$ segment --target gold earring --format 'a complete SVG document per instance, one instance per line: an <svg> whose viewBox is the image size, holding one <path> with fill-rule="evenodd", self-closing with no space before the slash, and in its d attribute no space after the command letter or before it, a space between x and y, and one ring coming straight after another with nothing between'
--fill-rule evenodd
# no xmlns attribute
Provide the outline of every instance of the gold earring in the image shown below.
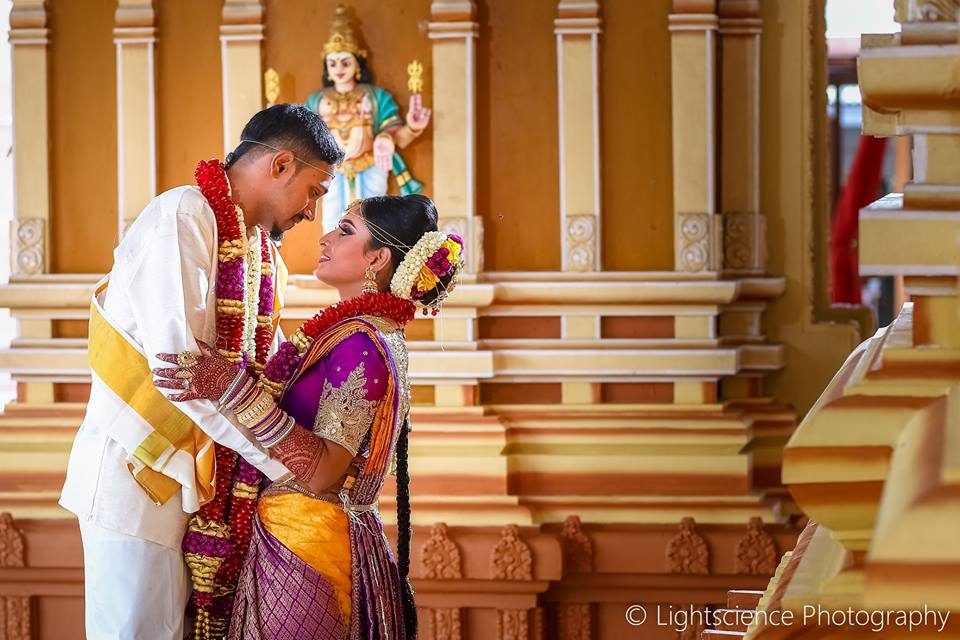
<svg viewBox="0 0 960 640"><path fill-rule="evenodd" d="M365 280L362 289L362 293L367 294L375 293L379 292L379 286L376 280L376 271L372 266L368 266L365 270L364 274Z"/></svg>
<svg viewBox="0 0 960 640"><path fill-rule="evenodd" d="M358 82L360 80L362 75L361 71L358 67L356 71L355 72L355 78Z"/></svg>

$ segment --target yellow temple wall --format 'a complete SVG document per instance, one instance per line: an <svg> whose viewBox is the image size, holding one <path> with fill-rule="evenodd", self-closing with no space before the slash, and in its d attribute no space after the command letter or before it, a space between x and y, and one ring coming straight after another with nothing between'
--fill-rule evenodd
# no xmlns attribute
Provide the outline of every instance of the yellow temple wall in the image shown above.
<svg viewBox="0 0 960 640"><path fill-rule="evenodd" d="M160 192L180 185L192 183L197 158L222 157L223 124L222 119L221 54L219 41L220 3L200 2L193 0L165 0L157 4L157 90L158 182L157 187Z"/></svg>
<svg viewBox="0 0 960 640"><path fill-rule="evenodd" d="M615 0L604 4L605 28L601 53L601 95L617 97L601 101L602 138L601 153L604 222L602 244L604 269L614 271L665 271L673 268L673 213L671 89L671 59L670 36L666 28L671 0L649 0L645 2Z"/></svg>
<svg viewBox="0 0 960 640"><path fill-rule="evenodd" d="M103 273L110 269L117 228L117 154L115 49L112 40L116 3L109 0L97 0L79 3L68 0L51 1L48 11L50 24L49 94L51 149L50 178L51 188L50 243L50 264L52 271L63 273Z"/></svg>
<svg viewBox="0 0 960 640"><path fill-rule="evenodd" d="M411 451L416 586L428 637L440 637L443 620L462 620L467 637L493 637L505 625L528 629L516 638L539 638L545 619L566 629L559 637L627 637L623 608L630 602L718 605L725 586L761 587L797 534L795 505L780 483L781 452L795 425L860 336L855 314L830 310L817 291L826 254L820 119L822 42L823 0L604 0L598 3L561 0L418 0L400 3L351 1L377 82L392 92L406 113L406 62L415 57L425 63L425 105L436 109L429 130L403 153L414 174L443 202L441 224L477 244L463 282L438 319L418 318L409 328L414 405ZM118 225L117 101L114 1L50 0L47 6L51 158L48 266L17 274L0 293L20 325L14 344L0 356L20 385L18 398L0 417L0 510L14 517L0 522L0 535L27 540L26 568L0 575L0 598L27 592L37 608L71 607L61 620L74 620L82 593L81 560L74 522L56 503L67 453L81 416L89 377L84 324L93 282L109 268ZM227 9L236 10L248 37L264 29L259 69L231 69L239 86L258 81L267 66L280 72L280 101L301 101L321 84L322 47L335 3L296 0L234 1L163 0L154 4L158 191L191 181L196 159L224 154L224 106L221 37ZM306 274L290 282L283 326L289 330L337 297ZM282 251L294 274L312 271L319 224L289 233ZM21 24L15 54L15 78L39 72L33 32ZM507 586L493 568L504 553L523 558L525 548L534 557ZM431 543L462 550L464 566L432 566ZM57 637L58 616L43 612L36 637ZM228 59L248 60L250 40L226 45ZM40 121L18 113L20 133L43 129ZM590 93L592 80L600 91L594 102L569 89L572 81ZM229 114L249 105L228 89ZM382 500L385 522L393 519L390 487ZM62 571L37 587L34 570ZM637 637L677 637L673 629L658 629ZM724 47L744 63L721 66ZM720 131L749 132L724 144ZM676 160L690 157L708 176ZM756 165L759 174L745 177L739 167ZM677 192L697 210L679 209Z"/></svg>
<svg viewBox="0 0 960 640"><path fill-rule="evenodd" d="M556 41L551 26L556 10L556 0L535 0L522 3L484 3L479 6L482 34L478 44L477 203L485 222L485 267L491 271L559 270ZM618 97L601 101L601 177L604 221L601 244L606 271L668 270L673 262L669 35L665 28L671 1L631 2L620 0L603 5L607 27L600 50L601 93ZM97 0L82 3L50 0L50 130L56 140L52 155L51 271L59 273L99 273L110 269L116 226L116 56L111 38L116 1ZM221 3L169 0L156 7L156 50L157 190L191 182L195 159L222 155L221 81L219 35ZM312 25L329 23L334 6L295 0L265 2L264 68L277 68L281 78L279 101L302 101L321 85L323 35ZM406 111L406 63L415 57L425 63L426 105L430 105L431 48L421 29L429 14L429 0L406 4L394 12L376 11L376 1L352 3L362 23L376 82L392 92ZM288 236L284 254L293 273L311 273L320 226L304 226ZM403 151L406 162L430 192L433 170L432 140L426 136ZM580 160L584 173L592 169L587 151ZM515 251L517 234L523 235L525 251Z"/></svg>

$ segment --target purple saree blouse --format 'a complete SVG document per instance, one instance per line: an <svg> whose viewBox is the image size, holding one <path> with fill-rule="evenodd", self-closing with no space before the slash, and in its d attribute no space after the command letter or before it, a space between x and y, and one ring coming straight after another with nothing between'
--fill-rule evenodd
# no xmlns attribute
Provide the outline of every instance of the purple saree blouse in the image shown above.
<svg viewBox="0 0 960 640"><path fill-rule="evenodd" d="M367 435L379 401L383 398L389 375L386 363L370 337L364 333L354 333L335 346L328 355L306 370L293 384L284 396L281 407L296 419L298 424L313 429L314 433L340 445L356 456Z"/></svg>

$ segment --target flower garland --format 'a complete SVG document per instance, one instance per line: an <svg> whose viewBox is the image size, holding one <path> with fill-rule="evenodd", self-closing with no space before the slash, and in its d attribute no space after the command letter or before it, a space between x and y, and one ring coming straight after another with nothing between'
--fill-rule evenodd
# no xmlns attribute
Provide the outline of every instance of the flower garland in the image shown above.
<svg viewBox="0 0 960 640"><path fill-rule="evenodd" d="M286 384L298 369L303 357L318 336L334 325L344 320L361 316L372 315L387 318L402 326L408 323L415 316L416 306L410 301L401 299L389 293L378 292L363 294L357 297L342 301L317 314L307 321L291 335L290 339L281 344L277 352L267 362L259 382L260 386L276 398L282 394Z"/></svg>
<svg viewBox="0 0 960 640"><path fill-rule="evenodd" d="M424 299L427 293L434 289L442 278L458 272L462 267L463 262L462 258L463 242L460 236L439 231L425 233L420 239L407 253L391 279L390 290L397 297L418 302ZM452 288L452 284L439 295L432 306L434 315L438 313L439 302Z"/></svg>
<svg viewBox="0 0 960 640"><path fill-rule="evenodd" d="M249 366L256 372L263 368L273 337L273 276L272 254L266 233L257 227L257 243L248 242L242 211L232 200L224 165L218 160L199 162L196 172L197 183L214 212L219 243L216 288L217 349L225 357L241 366ZM215 444L216 474L216 490L214 498L203 506L191 519L182 544L194 587L190 605L195 617L194 637L200 640L218 640L226 637L238 578L250 541L253 515L261 477L259 471L230 449Z"/></svg>

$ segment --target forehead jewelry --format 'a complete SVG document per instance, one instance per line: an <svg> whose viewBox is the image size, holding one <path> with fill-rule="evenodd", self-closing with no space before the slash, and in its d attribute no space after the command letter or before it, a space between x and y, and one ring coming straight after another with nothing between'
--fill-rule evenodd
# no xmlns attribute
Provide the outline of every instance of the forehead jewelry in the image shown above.
<svg viewBox="0 0 960 640"><path fill-rule="evenodd" d="M327 175L331 179L335 177L335 173L307 161L295 155L294 156L295 159L300 162L315 169L323 174ZM240 143L250 143L266 147L279 152L284 150L272 145L251 139L241 139Z"/></svg>

